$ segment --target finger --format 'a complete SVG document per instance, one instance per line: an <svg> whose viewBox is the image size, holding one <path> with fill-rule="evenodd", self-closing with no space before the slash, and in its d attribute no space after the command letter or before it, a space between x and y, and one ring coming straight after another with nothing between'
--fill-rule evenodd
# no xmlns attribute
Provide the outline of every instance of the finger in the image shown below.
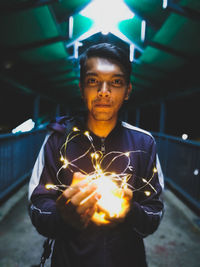
<svg viewBox="0 0 200 267"><path fill-rule="evenodd" d="M133 196L133 193L131 189L127 188L125 189L124 190L124 195L126 199L127 197L127 200L131 200Z"/></svg>
<svg viewBox="0 0 200 267"><path fill-rule="evenodd" d="M63 192L63 197L67 198L65 199L69 199L71 198L77 193L81 191L84 191L84 188L88 185L88 181L87 180L83 180L78 183L72 186L71 186L68 188Z"/></svg>
<svg viewBox="0 0 200 267"><path fill-rule="evenodd" d="M91 221L91 219L96 210L95 206L91 207L93 208L88 209L81 215L81 219L84 225L84 227L87 227L88 225Z"/></svg>
<svg viewBox="0 0 200 267"><path fill-rule="evenodd" d="M81 191L77 193L71 198L71 202L76 206L80 205L81 202L85 199L86 199L85 202L87 199L87 197L90 198L89 196L94 192L95 192L96 188L97 187L93 184L88 185L87 187L83 188L81 188Z"/></svg>
<svg viewBox="0 0 200 267"><path fill-rule="evenodd" d="M71 185L73 186L84 180L86 180L86 175L83 174L79 172L75 172L73 175L72 184Z"/></svg>
<svg viewBox="0 0 200 267"><path fill-rule="evenodd" d="M86 202L85 199L83 200L77 208L77 212L80 214L85 214L83 213L88 212L88 210L90 210L94 208L95 210L95 206L97 202L100 198L100 195L95 191L90 195L88 196Z"/></svg>

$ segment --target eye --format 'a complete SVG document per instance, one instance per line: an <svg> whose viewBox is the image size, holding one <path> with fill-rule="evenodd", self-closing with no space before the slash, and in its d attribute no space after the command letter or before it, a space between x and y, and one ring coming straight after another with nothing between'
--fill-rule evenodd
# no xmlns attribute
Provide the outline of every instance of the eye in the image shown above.
<svg viewBox="0 0 200 267"><path fill-rule="evenodd" d="M122 79L116 79L112 80L112 85L116 87L120 87L123 86L124 82Z"/></svg>
<svg viewBox="0 0 200 267"><path fill-rule="evenodd" d="M95 86L98 85L99 81L95 78L88 78L87 80L87 84L91 86Z"/></svg>

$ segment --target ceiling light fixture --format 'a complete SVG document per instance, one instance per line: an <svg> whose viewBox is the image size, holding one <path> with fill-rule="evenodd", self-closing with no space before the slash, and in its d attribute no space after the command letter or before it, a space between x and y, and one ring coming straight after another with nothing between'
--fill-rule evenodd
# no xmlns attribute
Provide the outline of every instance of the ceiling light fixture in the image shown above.
<svg viewBox="0 0 200 267"><path fill-rule="evenodd" d="M80 10L80 14L93 20L94 21L94 25L93 27L95 28L96 32L102 32L102 34L107 34L111 32L117 28L119 22L123 20L130 19L134 18L134 14L123 1L124 0L93 0L90 4L85 7L81 12Z"/></svg>
<svg viewBox="0 0 200 267"><path fill-rule="evenodd" d="M146 27L146 21L144 20L142 20L141 25L141 41L143 41L144 43L145 39Z"/></svg>
<svg viewBox="0 0 200 267"><path fill-rule="evenodd" d="M168 5L168 0L163 0L163 9L166 9Z"/></svg>

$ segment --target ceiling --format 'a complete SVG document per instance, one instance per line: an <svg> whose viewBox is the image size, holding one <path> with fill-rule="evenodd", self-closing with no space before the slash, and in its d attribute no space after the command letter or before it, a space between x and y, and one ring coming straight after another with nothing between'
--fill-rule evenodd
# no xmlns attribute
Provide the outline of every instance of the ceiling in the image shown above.
<svg viewBox="0 0 200 267"><path fill-rule="evenodd" d="M130 100L130 105L134 102L136 106L142 105L194 93L200 90L199 68L200 52L200 0L194 0L123 0L124 4L136 15L132 18L119 21L117 34L113 30L106 35L98 32L91 34L95 21L78 13L93 2L88 0L1 0L0 7L0 55L1 59L0 72L0 79L2 83L8 83L14 88L28 94L40 95L50 101L62 104L74 105L80 100L79 83L79 70L78 57L90 44L107 41L123 47L128 50L133 58L132 64L133 68L131 78L134 90ZM104 19L104 14L108 9L110 16L118 12L115 6L108 6L104 3L104 10L99 12ZM141 30L142 25L145 26L145 38Z"/></svg>

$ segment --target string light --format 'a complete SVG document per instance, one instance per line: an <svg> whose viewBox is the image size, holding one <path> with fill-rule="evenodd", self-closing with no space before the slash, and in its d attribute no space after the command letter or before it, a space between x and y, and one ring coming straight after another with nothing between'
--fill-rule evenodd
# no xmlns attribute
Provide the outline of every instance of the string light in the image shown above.
<svg viewBox="0 0 200 267"><path fill-rule="evenodd" d="M97 202L97 206L98 208L91 219L94 222L98 225L102 224L106 224L110 223L109 218L117 218L121 216L126 212L129 207L129 203L127 199L124 195L124 190L128 188L134 193L136 191L141 191L148 186L155 192L157 192L155 188L152 186L151 182L154 176L157 171L156 167L153 167L152 174L151 178L141 177L137 177L145 184L137 188L134 187L128 183L129 180L132 176L132 174L128 173L127 170L133 171L133 166L129 165L131 164L130 155L136 153L148 153L141 150L123 152L117 151L112 151L104 155L101 151L97 151L94 146L92 138L89 131L81 132L77 127L73 127L72 132L69 133L64 144L62 146L60 150L60 159L63 164L58 171L56 176L59 183L58 185L48 184L45 186L47 190L57 190L63 192L67 188L71 187L62 183L59 177L61 170L68 168L71 172L75 172L73 168L85 175L89 185L92 183L97 187L95 191L84 199L82 201L79 205L82 205L90 198L96 193L100 194L101 198ZM82 154L78 157L70 161L67 158L67 147L69 142L76 137L83 134L89 141L90 145L88 149ZM127 164L124 169L121 173L109 172L108 169L111 165L116 159L122 157L126 157ZM90 173L88 173L80 168L75 162L84 157L88 155L90 156L94 171ZM110 155L114 155L107 165L102 170L102 164L105 159ZM151 191L143 190L144 194L147 198L151 195ZM72 186L80 181L79 179L75 180L73 177ZM91 153L91 149L94 151Z"/></svg>

